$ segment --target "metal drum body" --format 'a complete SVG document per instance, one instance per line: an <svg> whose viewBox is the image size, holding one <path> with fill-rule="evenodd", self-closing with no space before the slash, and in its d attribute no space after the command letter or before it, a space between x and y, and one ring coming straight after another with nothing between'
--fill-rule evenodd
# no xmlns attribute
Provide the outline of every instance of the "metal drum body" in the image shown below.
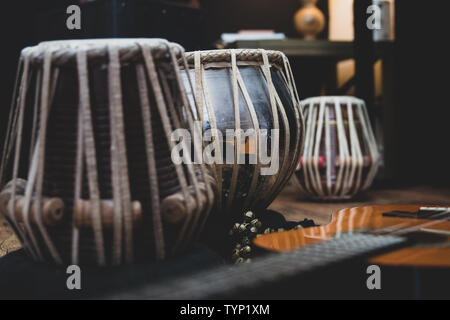
<svg viewBox="0 0 450 320"><path fill-rule="evenodd" d="M194 115L185 111L196 110L196 105L185 108L187 99L180 79L177 61L183 58L183 49L178 45L157 39L115 39L48 42L23 50L19 70L21 80L12 116L9 145L12 152L2 158L2 181L10 176L12 180L4 189L0 208L14 228L24 247L35 259L63 263L114 265L161 259L186 249L199 232L213 206L214 197L209 169L202 165L183 164L177 165L172 162L170 134L174 129L189 127ZM62 207L51 202L59 212L56 218L46 205L56 198ZM178 217L173 217L173 207L180 208ZM47 214L56 219L51 224L47 220ZM25 206L17 209L19 202ZM185 118L178 118L184 112Z"/></svg>
<svg viewBox="0 0 450 320"><path fill-rule="evenodd" d="M306 99L301 102L306 117L306 132L305 145L296 174L297 179L302 193L308 197L321 200L329 200L350 199L359 192L365 190L370 187L377 172L380 160L378 148L364 101L353 97L321 97Z"/></svg>
<svg viewBox="0 0 450 320"><path fill-rule="evenodd" d="M203 130L218 129L222 136L214 137L213 141L219 140L222 150L223 164L216 164L218 180L218 188L222 198L218 199L219 207L226 211L228 216L236 218L245 210L259 210L267 207L281 190L292 174L298 161L303 140L303 118L294 82L287 58L280 52L257 50L218 50L187 53L186 56L190 71L190 78L194 84L193 89L189 85L187 74L183 74L186 89L191 100L196 100L203 112L203 119L197 119L203 122ZM269 157L275 156L279 168L272 174L262 174L261 168L268 168L271 164L263 163L259 152ZM236 131L242 129L242 136L233 138L227 137L226 130ZM234 161L240 157L246 161L226 163L227 155ZM278 157L274 154L276 143L278 143ZM240 139L240 150L236 147ZM277 134L273 129L279 129Z"/></svg>

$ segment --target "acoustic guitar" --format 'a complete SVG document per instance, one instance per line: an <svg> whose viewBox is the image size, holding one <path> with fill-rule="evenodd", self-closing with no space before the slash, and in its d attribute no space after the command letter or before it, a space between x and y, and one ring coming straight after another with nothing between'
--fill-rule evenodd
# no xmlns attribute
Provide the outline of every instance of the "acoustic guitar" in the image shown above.
<svg viewBox="0 0 450 320"><path fill-rule="evenodd" d="M259 247L270 251L285 252L297 249L304 249L312 245L340 238L347 235L364 234L389 235L408 239L404 247L370 258L368 262L379 265L410 267L450 267L450 208L445 208L414 205L401 205L399 206L372 206L344 209L333 214L331 223L327 225L305 229L299 229L263 235L254 240L254 244Z"/></svg>
<svg viewBox="0 0 450 320"><path fill-rule="evenodd" d="M189 277L172 279L108 297L114 299L244 299L353 298L442 298L449 299L448 270L444 267L450 267L450 208L434 208L412 205L402 206L382 206L345 209L334 214L331 223L325 226L293 230L265 235L255 238L254 242L258 247L272 251L285 252L281 254L269 254L256 258L250 263L232 267L227 265L202 271ZM367 275L365 271L367 266L372 264L383 265L382 290L369 290L366 285Z"/></svg>

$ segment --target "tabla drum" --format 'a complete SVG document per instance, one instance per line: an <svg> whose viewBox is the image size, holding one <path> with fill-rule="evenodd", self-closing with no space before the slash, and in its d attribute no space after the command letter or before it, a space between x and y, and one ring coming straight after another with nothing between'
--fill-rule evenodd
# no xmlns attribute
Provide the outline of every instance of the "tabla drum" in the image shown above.
<svg viewBox="0 0 450 320"><path fill-rule="evenodd" d="M195 105L190 106L181 79L177 60L184 58L182 46L159 39L106 39L46 42L22 50L6 148L2 158L1 182L4 187L0 199L0 208L15 231L26 251L35 259L59 264L116 265L163 259L187 249L200 232L214 204L214 182L210 168L203 164L185 163L173 163L170 152L174 146L171 136L175 129L193 130Z"/></svg>
<svg viewBox="0 0 450 320"><path fill-rule="evenodd" d="M311 198L323 200L331 200L350 199L359 192L365 190L370 187L378 170L380 159L378 148L364 101L353 97L339 96L341 97L321 97L306 99L301 102L306 117L306 133L305 144L296 175L297 180L303 194Z"/></svg>
<svg viewBox="0 0 450 320"><path fill-rule="evenodd" d="M246 210L258 211L267 207L286 184L293 173L298 163L304 136L303 116L289 61L283 53L277 51L255 50L216 50L185 53L188 65L183 67L190 72L183 73L184 83L191 101L195 100L202 111L197 119L204 130L203 141L210 144L205 149L203 161L211 158L217 169L218 193L222 195L217 201L219 207L228 217L237 218ZM193 87L188 79L192 79Z"/></svg>

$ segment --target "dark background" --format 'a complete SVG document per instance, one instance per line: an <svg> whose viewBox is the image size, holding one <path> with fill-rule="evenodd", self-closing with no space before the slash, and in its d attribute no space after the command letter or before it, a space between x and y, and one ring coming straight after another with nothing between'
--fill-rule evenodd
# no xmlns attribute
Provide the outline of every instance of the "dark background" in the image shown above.
<svg viewBox="0 0 450 320"><path fill-rule="evenodd" d="M202 0L202 10L176 6L157 0L100 0L85 5L90 10L82 10L84 22L88 21L88 28L84 23L82 31L66 31L64 9L77 1L55 0L6 0L2 2L0 27L2 46L2 62L0 100L0 138L5 132L16 67L21 48L45 40L67 38L106 37L163 37L183 44L188 50L210 48L223 32L234 32L240 29L274 29L292 37L297 35L292 26L292 16L300 5L299 0ZM397 7L395 56L397 77L396 82L397 102L395 112L395 137L397 149L395 179L389 184L402 185L415 185L450 186L449 131L447 112L449 108L448 51L446 47L448 35L445 1L424 1L396 0ZM327 13L326 0L319 3L323 11Z"/></svg>
<svg viewBox="0 0 450 320"><path fill-rule="evenodd" d="M448 74L449 70L448 39L449 26L447 17L448 5L446 1L431 1L424 3L401 0L397 0L397 27L396 40L397 84L396 132L398 140L397 161L398 181L411 184L424 183L432 185L450 186L450 151L449 100L448 96L449 90Z"/></svg>

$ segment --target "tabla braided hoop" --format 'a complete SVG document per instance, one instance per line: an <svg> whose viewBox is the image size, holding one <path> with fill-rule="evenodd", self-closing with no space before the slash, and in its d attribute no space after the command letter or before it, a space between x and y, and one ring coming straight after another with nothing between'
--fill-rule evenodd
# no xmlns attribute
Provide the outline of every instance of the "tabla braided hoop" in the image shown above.
<svg viewBox="0 0 450 320"><path fill-rule="evenodd" d="M214 111L215 106L205 77L206 70L227 68L231 70L232 78L231 78L236 136L233 144L238 147L234 149L234 156L235 160L233 165L229 196L226 203L222 203L221 196L218 200L218 206L228 210L235 199L240 166L237 161L237 157L240 150L239 135L241 127L239 110L240 106L238 95L242 94L247 109L250 116L256 140L255 145L257 157L257 162L254 168L253 175L247 194L251 195L245 199L244 208L249 209L254 208L256 203L262 207L268 206L287 182L291 176L298 162L303 144L305 131L303 113L289 60L282 52L259 49L232 49L228 50L218 50L189 52L185 54L188 65L183 68L194 70L195 87L192 91L201 111L205 109L213 132L218 130L217 120ZM256 194L259 174L262 164L258 152L261 148L260 126L256 110L239 67L252 66L260 69L267 84L267 94L269 101L273 124L273 129L279 129L281 124L284 129L284 157L281 169L276 175L276 181L273 187L260 194ZM280 73L289 93L295 113L295 137L291 137L289 123L282 101L272 82L271 68L276 68ZM218 186L218 193L222 195L223 187L223 165L216 165ZM291 159L287 156L291 138L294 138L295 152ZM216 150L220 150L217 137L213 140ZM203 122L203 111L198 119ZM275 143L279 143L279 137L275 137Z"/></svg>
<svg viewBox="0 0 450 320"><path fill-rule="evenodd" d="M380 161L380 155L364 101L353 97L343 96L332 96L328 97L319 97L311 98L301 101L306 117L306 130L305 147L296 174L296 179L302 193L312 198L325 200L348 199L370 187L376 175Z"/></svg>
<svg viewBox="0 0 450 320"><path fill-rule="evenodd" d="M182 55L184 51L183 47L175 43L170 43L164 39L143 39L125 39L98 39L76 40L65 40L42 42L37 46L24 48L21 55L28 58L30 64L33 65L42 63L46 50L51 50L52 54L52 66L59 67L65 65L72 64L76 65L78 57L78 50L81 49L86 52L86 57L90 64L98 62L101 63L109 59L108 47L113 46L118 53L118 57L121 63L129 63L138 61L142 61L143 56L142 47L142 43L152 46L153 58L158 59L168 55L167 48L168 44L175 54L182 59Z"/></svg>
<svg viewBox="0 0 450 320"><path fill-rule="evenodd" d="M167 145L173 150L174 144L170 137L173 130L186 127L193 132L192 110L198 113L197 106L189 103L179 76L178 59L184 60L184 49L180 46L162 39L94 39L84 40L47 42L22 50L17 78L18 88L14 92L8 131L7 146L3 155L0 169L1 185L9 174L13 180L5 186L0 196L0 209L15 230L27 252L38 261L50 260L56 264L83 263L80 257L80 243L83 222L91 227L96 254L96 264L101 266L135 262L135 219L141 211L140 204L133 201L128 170L128 162L124 108L122 95L121 66L135 66L147 164L148 179L151 203L152 224L156 259L162 259L183 249L200 233L205 223L199 223L199 218L206 219L214 205L215 182L210 175L211 168L203 164L173 164L180 191L170 196L161 197L157 165L158 160L154 137L152 118L160 119ZM45 173L47 130L60 70L68 66L75 68L77 76L78 100L73 198L73 208L65 210L54 198L50 199L44 194L43 182ZM96 152L96 145L103 142L95 138L96 123L93 114L89 68L98 64L104 65L107 70L107 90L109 110L111 186L113 196L111 209L105 199L101 199L98 156ZM48 216L63 221L62 214L66 215L73 215L69 221L71 232L71 245L67 248L51 236ZM171 250L168 254L166 237L163 228L163 218L175 206L182 225ZM27 181L19 179L19 164L22 160L23 141L25 137L31 140ZM28 87L32 77L36 78L35 102L31 108L27 108ZM163 59L170 67L170 77L174 74L176 79L169 88L167 76L157 65ZM83 204L82 189L84 179L88 187L88 209L81 211L76 205ZM24 125L24 115L31 109L33 121L31 135ZM109 222L112 227L111 248L105 242L105 225ZM13 163L9 161L14 148ZM87 212L87 220L80 215ZM64 252L71 251L68 259ZM186 114L187 119L179 117ZM156 109L158 114L151 115ZM150 90L154 99L150 99ZM12 166L12 174L8 173Z"/></svg>

